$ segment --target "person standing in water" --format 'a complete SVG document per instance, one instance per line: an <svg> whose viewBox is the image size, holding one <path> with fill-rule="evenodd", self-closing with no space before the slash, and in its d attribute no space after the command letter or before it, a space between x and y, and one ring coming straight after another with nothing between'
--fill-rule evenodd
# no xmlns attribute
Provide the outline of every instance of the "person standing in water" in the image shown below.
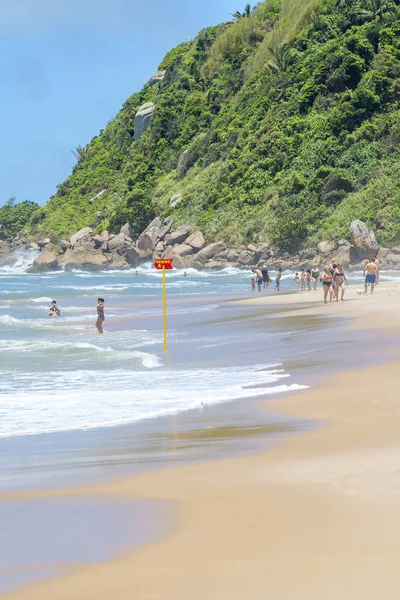
<svg viewBox="0 0 400 600"><path fill-rule="evenodd" d="M374 291L374 288L376 283L378 272L378 267L371 257L368 262L364 268L363 275L366 275L365 280L364 290L364 294L366 294L368 289L368 285L371 285L371 295Z"/></svg>
<svg viewBox="0 0 400 600"><path fill-rule="evenodd" d="M314 264L312 269L311 273L313 280L313 289L315 290L317 289L318 277L319 279L320 272L316 264Z"/></svg>
<svg viewBox="0 0 400 600"><path fill-rule="evenodd" d="M280 285L282 274L282 269L280 268L277 274L276 279L276 284L274 290L276 291L280 291Z"/></svg>
<svg viewBox="0 0 400 600"><path fill-rule="evenodd" d="M97 309L97 316L98 314L97 320L95 325L99 333L99 334L103 334L103 323L105 319L104 312L104 299L102 298L98 298Z"/></svg>
<svg viewBox="0 0 400 600"><path fill-rule="evenodd" d="M268 289L270 281L268 270L265 266L261 271L263 280L263 286L264 290L267 289Z"/></svg>

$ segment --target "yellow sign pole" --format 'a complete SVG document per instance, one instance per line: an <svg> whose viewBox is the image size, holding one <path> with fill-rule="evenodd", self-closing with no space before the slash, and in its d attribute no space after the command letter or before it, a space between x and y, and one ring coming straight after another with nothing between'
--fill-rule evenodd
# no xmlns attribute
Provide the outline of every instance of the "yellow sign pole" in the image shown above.
<svg viewBox="0 0 400 600"><path fill-rule="evenodd" d="M164 352L167 352L167 314L166 293L166 282L165 269L166 268L162 267L162 285L163 301L164 323Z"/></svg>

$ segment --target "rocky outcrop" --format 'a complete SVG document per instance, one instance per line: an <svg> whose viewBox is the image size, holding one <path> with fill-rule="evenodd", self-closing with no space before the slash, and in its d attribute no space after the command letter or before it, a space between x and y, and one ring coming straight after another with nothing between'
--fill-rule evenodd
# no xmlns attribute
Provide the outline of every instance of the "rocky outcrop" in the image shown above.
<svg viewBox="0 0 400 600"><path fill-rule="evenodd" d="M204 237L201 231L195 231L195 232L188 236L186 240L185 239L185 243L193 248L194 252L198 252L204 248L206 244L204 238Z"/></svg>
<svg viewBox="0 0 400 600"><path fill-rule="evenodd" d="M169 203L170 208L174 208L179 205L182 201L182 196L179 192L178 194L175 194L170 198Z"/></svg>
<svg viewBox="0 0 400 600"><path fill-rule="evenodd" d="M158 84L159 83L164 79L166 71L164 70L158 70L149 80L147 83L150 87L154 87L153 86Z"/></svg>
<svg viewBox="0 0 400 600"><path fill-rule="evenodd" d="M359 220L354 220L350 226L350 237L352 246L351 255L351 262L355 264L358 263L374 254L378 254L379 247L374 233L365 223Z"/></svg>
<svg viewBox="0 0 400 600"><path fill-rule="evenodd" d="M133 239L135 238L135 232L133 227L132 224L128 223L127 223L121 227L120 232L121 233L130 238Z"/></svg>
<svg viewBox="0 0 400 600"><path fill-rule="evenodd" d="M51 271L57 269L58 265L58 258L57 253L47 250L43 250L39 256L35 258L34 262L31 268L30 267L30 272L37 273L46 272Z"/></svg>
<svg viewBox="0 0 400 600"><path fill-rule="evenodd" d="M135 116L134 121L134 140L138 141L149 126L150 124L151 118L154 112L155 106L154 102L147 102L140 107Z"/></svg>
<svg viewBox="0 0 400 600"><path fill-rule="evenodd" d="M166 235L164 240L166 244L172 246L180 244L184 242L189 236L192 230L189 226L180 226L175 231L170 233Z"/></svg>
<svg viewBox="0 0 400 600"><path fill-rule="evenodd" d="M87 239L86 241L90 239L90 235L92 234L93 230L89 227L85 227L80 230L72 236L71 236L70 240L70 244L71 248L75 248L73 247L84 238L88 238Z"/></svg>

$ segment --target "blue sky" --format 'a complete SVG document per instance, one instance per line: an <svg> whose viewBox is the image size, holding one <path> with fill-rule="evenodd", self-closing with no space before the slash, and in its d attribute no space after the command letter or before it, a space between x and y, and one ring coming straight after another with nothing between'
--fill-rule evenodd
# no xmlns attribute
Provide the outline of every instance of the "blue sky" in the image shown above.
<svg viewBox="0 0 400 600"><path fill-rule="evenodd" d="M78 145L86 145L115 115L125 100L142 86L156 70L166 52L182 41L192 39L201 28L227 20L234 11L243 8L246 2L235 0L203 0L199 1L169 0L32 0L0 0L0 106L1 124L0 167L0 206L12 194L20 201L28 199L43 204L55 191L55 186L68 176L74 161L71 151Z"/></svg>

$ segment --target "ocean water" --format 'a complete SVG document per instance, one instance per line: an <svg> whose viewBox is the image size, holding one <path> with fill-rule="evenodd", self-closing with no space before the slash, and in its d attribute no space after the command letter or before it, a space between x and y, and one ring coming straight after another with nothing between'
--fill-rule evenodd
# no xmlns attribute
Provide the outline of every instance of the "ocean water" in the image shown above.
<svg viewBox="0 0 400 600"><path fill-rule="evenodd" d="M220 403L302 388L286 368L285 361L304 351L289 342L287 324L246 323L227 300L251 296L250 286L251 272L228 267L218 272L187 270L187 278L179 269L167 273L169 355L163 353L161 289L161 274L148 265L126 272L87 273L78 271L40 274L29 274L25 271L33 259L33 254L21 256L16 266L0 268L0 438L96 428L131 423ZM94 327L96 299L99 295L106 299L105 335L100 337ZM61 318L48 318L47 313L52 299L56 299L61 309ZM284 272L281 290L294 290L294 273ZM397 272L382 273L382 280L400 278ZM361 273L350 275L350 281L361 281ZM266 341L264 327L268 328L268 345ZM292 334L298 336L301 326Z"/></svg>

